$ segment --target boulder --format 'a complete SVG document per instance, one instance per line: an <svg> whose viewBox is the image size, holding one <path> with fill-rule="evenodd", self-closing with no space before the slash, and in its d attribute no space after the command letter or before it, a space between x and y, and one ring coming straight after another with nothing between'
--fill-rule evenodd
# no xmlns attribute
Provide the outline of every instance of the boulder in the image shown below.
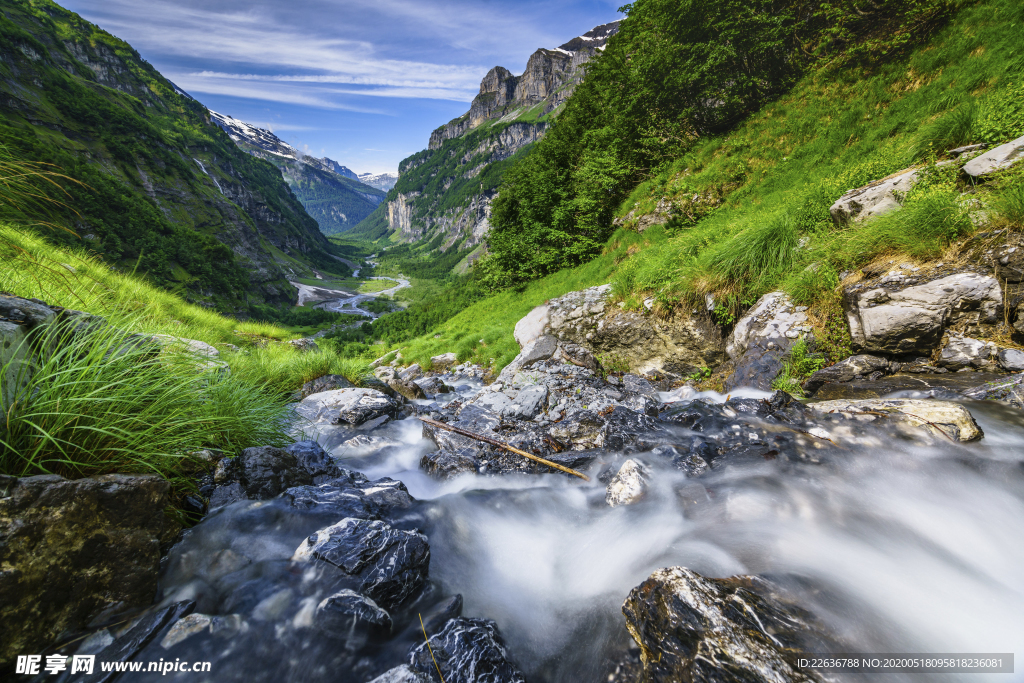
<svg viewBox="0 0 1024 683"><path fill-rule="evenodd" d="M973 327L997 324L1002 307L1002 289L994 277L967 272L947 276L918 285L902 288L897 285L880 286L861 283L845 289L843 303L849 325L854 347L869 353L898 354L927 354L940 343L944 329L952 324Z"/></svg>
<svg viewBox="0 0 1024 683"><path fill-rule="evenodd" d="M34 329L45 325L55 320L57 316L56 312L43 302L33 299L26 299L4 295L0 295L0 318L16 324L23 325L29 329Z"/></svg>
<svg viewBox="0 0 1024 683"><path fill-rule="evenodd" d="M308 537L294 553L293 561L322 561L337 567L347 574L360 578L358 591L386 610L391 610L422 589L426 583L430 557L430 551L426 536L419 533L394 529L384 521L347 518Z"/></svg>
<svg viewBox="0 0 1024 683"><path fill-rule="evenodd" d="M752 309L740 318L726 347L726 352L734 364L735 370L725 383L726 391L743 385L769 391L773 381L782 369L785 356L801 336L811 335L812 330L805 312L807 307L796 307L788 296L782 292L772 292L761 297Z"/></svg>
<svg viewBox="0 0 1024 683"><path fill-rule="evenodd" d="M997 355L997 361L1000 367L1009 372L1019 372L1024 371L1024 351L1013 349L1001 349Z"/></svg>
<svg viewBox="0 0 1024 683"><path fill-rule="evenodd" d="M657 570L639 586L631 591L622 608L628 631L640 647L644 683L675 683L679 681L719 681L723 683L799 683L821 680L815 672L798 666L797 659L810 653L829 652L823 644L831 642L829 636L811 615L770 583L758 577L735 577L724 579L708 579L682 566Z"/></svg>
<svg viewBox="0 0 1024 683"><path fill-rule="evenodd" d="M473 449L461 448L454 451L446 449L426 453L421 457L420 468L430 476L439 480L445 480L452 479L465 474L477 472L478 466L477 457L480 451Z"/></svg>
<svg viewBox="0 0 1024 683"><path fill-rule="evenodd" d="M547 387L542 384L537 384L525 388L519 391L517 396L513 403L513 414L522 419L531 419L541 412L547 403L549 393Z"/></svg>
<svg viewBox="0 0 1024 683"><path fill-rule="evenodd" d="M835 224L840 227L886 214L901 208L902 198L917 184L917 170L908 169L846 193L830 207L830 213Z"/></svg>
<svg viewBox="0 0 1024 683"><path fill-rule="evenodd" d="M156 593L162 543L171 539L177 530L165 517L164 511L170 504L170 484L160 477L145 475L108 475L71 481L53 474L17 479L0 475L0 592L0 669L13 661L16 655L41 651L63 633L79 631L100 614L114 614L150 605Z"/></svg>
<svg viewBox="0 0 1024 683"><path fill-rule="evenodd" d="M303 386L299 396L299 400L304 399L314 394L322 393L339 389L354 388L354 385L347 379L340 375L327 375L306 383Z"/></svg>
<svg viewBox="0 0 1024 683"><path fill-rule="evenodd" d="M864 378L876 377L880 374L887 374L892 371L894 363L883 357L868 355L855 355L814 373L804 383L803 388L808 395L812 395L825 384L833 384L844 383Z"/></svg>
<svg viewBox="0 0 1024 683"><path fill-rule="evenodd" d="M544 304L536 307L528 314L517 323L514 329L514 337L521 349L526 347L527 345L545 334L545 329L548 325L550 321L548 304Z"/></svg>
<svg viewBox="0 0 1024 683"><path fill-rule="evenodd" d="M103 662L117 663L131 661L150 644L161 640L179 620L192 614L195 608L195 601L179 601L166 606L152 609L139 618L128 630L96 654L96 660ZM102 673L98 665L88 680L100 683L110 683L120 676L115 672Z"/></svg>
<svg viewBox="0 0 1024 683"><path fill-rule="evenodd" d="M247 499L265 500L275 497L287 489L296 486L309 485L313 483L313 478L309 471L300 466L298 456L286 450L273 447L255 447L247 449L238 457L224 459L218 465L215 474L215 482L221 486L237 483Z"/></svg>
<svg viewBox="0 0 1024 683"><path fill-rule="evenodd" d="M861 400L834 400L808 404L811 409L823 413L843 413L853 415L866 412L883 413L902 418L914 426L925 426L955 441L968 442L982 438L984 434L969 411L961 405L945 401L922 399L863 399Z"/></svg>
<svg viewBox="0 0 1024 683"><path fill-rule="evenodd" d="M997 147L974 158L963 167L963 171L968 175L974 177L980 177L1009 167L1024 157L1024 136L1013 141Z"/></svg>
<svg viewBox="0 0 1024 683"><path fill-rule="evenodd" d="M958 337L953 337L941 350L939 360L935 363L940 367L944 367L954 371L969 367L980 368L990 364L990 360L997 352L997 347L991 343L987 343L977 339Z"/></svg>
<svg viewBox="0 0 1024 683"><path fill-rule="evenodd" d="M630 459L623 464L609 483L606 490L606 503L612 507L637 503L645 496L648 486L648 473L643 464L638 461Z"/></svg>
<svg viewBox="0 0 1024 683"><path fill-rule="evenodd" d="M213 346L205 342L162 334L158 334L147 337L152 341L158 344L164 349L177 351L194 356L213 359L219 358L220 352Z"/></svg>
<svg viewBox="0 0 1024 683"><path fill-rule="evenodd" d="M383 393L374 389L364 388L348 388L313 394L304 399L295 407L295 411L302 417L313 423L326 424L346 423L354 427L382 416L397 417L399 406L397 402Z"/></svg>
<svg viewBox="0 0 1024 683"><path fill-rule="evenodd" d="M390 388L409 401L428 398L426 393L420 385L413 381L400 378L396 378L386 383Z"/></svg>
<svg viewBox="0 0 1024 683"><path fill-rule="evenodd" d="M319 352L319 348L314 339L310 338L299 338L301 339L291 340L287 343L297 350L302 353L313 352Z"/></svg>
<svg viewBox="0 0 1024 683"><path fill-rule="evenodd" d="M494 621L459 617L448 621L440 632L430 637L428 642L422 642L410 652L410 668L426 677L431 681L437 681L438 668L445 683L525 683L525 678L510 660L502 637Z"/></svg>
<svg viewBox="0 0 1024 683"><path fill-rule="evenodd" d="M973 400L990 400L1004 403L1013 407L1024 409L1024 372L1007 378L989 382L980 386L963 391L963 396Z"/></svg>
<svg viewBox="0 0 1024 683"><path fill-rule="evenodd" d="M415 380L415 384L420 387L428 398L444 393L450 393L451 389L437 376L425 377Z"/></svg>
<svg viewBox="0 0 1024 683"><path fill-rule="evenodd" d="M355 632L377 632L387 635L392 628L392 620L388 612L381 608L371 599L347 588L323 599L317 606L313 621L317 629L349 640Z"/></svg>
<svg viewBox="0 0 1024 683"><path fill-rule="evenodd" d="M436 372L446 372L459 364L459 357L452 353L446 353L439 356L432 356L430 359L430 369Z"/></svg>
<svg viewBox="0 0 1024 683"><path fill-rule="evenodd" d="M398 376L403 380L410 382L423 376L423 372L421 366L418 364L414 363L398 373Z"/></svg>

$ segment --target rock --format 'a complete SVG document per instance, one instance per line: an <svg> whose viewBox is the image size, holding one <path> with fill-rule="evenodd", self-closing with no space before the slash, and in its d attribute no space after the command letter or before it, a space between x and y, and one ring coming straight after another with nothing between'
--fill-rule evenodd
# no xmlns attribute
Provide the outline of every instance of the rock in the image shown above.
<svg viewBox="0 0 1024 683"><path fill-rule="evenodd" d="M433 607L423 616L426 633L430 636L440 632L448 621L461 616L464 602L462 594L456 594Z"/></svg>
<svg viewBox="0 0 1024 683"><path fill-rule="evenodd" d="M569 445L576 450L584 450L594 448L600 448L605 446L605 421L595 411L585 410L579 412L552 426L549 430L549 434L561 443Z"/></svg>
<svg viewBox="0 0 1024 683"><path fill-rule="evenodd" d="M414 381L423 391L427 398L431 398L442 393L450 393L451 389L437 376L431 376L418 379Z"/></svg>
<svg viewBox="0 0 1024 683"><path fill-rule="evenodd" d="M301 441L288 446L285 450L296 457L298 466L306 471L312 479L312 484L316 485L342 477L351 477L352 473L338 466L335 461L318 443L311 441Z"/></svg>
<svg viewBox="0 0 1024 683"><path fill-rule="evenodd" d="M1002 304L1002 293L999 283L993 277L971 273L960 273L902 289L891 289L863 284L855 285L844 290L844 307L849 324L854 347L870 353L899 354L919 353L926 354L938 345L945 327L961 323L972 326L997 323Z"/></svg>
<svg viewBox="0 0 1024 683"><path fill-rule="evenodd" d="M398 373L401 380L410 381L410 382L422 376L423 373L420 365L415 363Z"/></svg>
<svg viewBox="0 0 1024 683"><path fill-rule="evenodd" d="M995 352L995 345L975 339L958 337L951 339L941 351L937 365L952 370L957 370L967 367L980 368L989 364L989 359Z"/></svg>
<svg viewBox="0 0 1024 683"><path fill-rule="evenodd" d="M405 398L411 401L413 400L426 399L427 395L423 388L413 381L400 378L396 378L387 383L392 389Z"/></svg>
<svg viewBox="0 0 1024 683"><path fill-rule="evenodd" d="M634 504L642 500L646 493L648 485L647 480L647 471L643 464L638 461L630 459L624 463L608 485L606 491L606 503L611 507Z"/></svg>
<svg viewBox="0 0 1024 683"><path fill-rule="evenodd" d="M997 357L998 364L1005 370L1011 372L1019 372L1024 371L1024 352L1016 349L1003 349L998 352Z"/></svg>
<svg viewBox="0 0 1024 683"><path fill-rule="evenodd" d="M414 670L407 665L403 665L388 671L374 679L369 683L431 683L431 679L427 676Z"/></svg>
<svg viewBox="0 0 1024 683"><path fill-rule="evenodd" d="M395 368L388 366L381 366L374 369L373 373L376 378L385 383L392 381L398 378L398 373Z"/></svg>
<svg viewBox="0 0 1024 683"><path fill-rule="evenodd" d="M496 415L504 417L515 414L518 410L512 399L502 392L493 391L491 392L482 392L471 401L470 405L477 406Z"/></svg>
<svg viewBox="0 0 1024 683"><path fill-rule="evenodd" d="M177 530L165 517L164 510L171 505L169 483L160 477L144 475L107 475L70 481L53 474L17 479L0 475L0 592L0 668L13 661L17 654L40 652L62 634L81 630L101 612L127 611L150 605L156 592L161 543L171 539Z"/></svg>
<svg viewBox="0 0 1024 683"><path fill-rule="evenodd" d="M435 372L445 372L458 364L458 359L456 354L451 352L441 355L432 357L430 367Z"/></svg>
<svg viewBox="0 0 1024 683"><path fill-rule="evenodd" d="M868 411L900 416L914 426L926 426L954 440L965 442L973 441L983 437L983 432L967 409L958 404L944 401L921 399L865 399L861 400L834 400L808 404L811 409L823 413L843 413L856 414Z"/></svg>
<svg viewBox="0 0 1024 683"><path fill-rule="evenodd" d="M0 405L5 415L8 408L20 395L30 383L33 373L32 354L28 339L29 328L27 326L6 321L0 321L0 368L5 368L0 381Z"/></svg>
<svg viewBox="0 0 1024 683"><path fill-rule="evenodd" d="M315 352L319 352L319 348L314 339L310 338L302 338L290 341L287 343L297 350L302 353Z"/></svg>
<svg viewBox="0 0 1024 683"><path fill-rule="evenodd" d="M426 537L419 533L397 530L382 521L347 518L308 537L294 553L293 561L323 561L340 568L344 573L360 578L359 592L369 597L386 610L392 609L421 589L426 584L430 553Z"/></svg>
<svg viewBox="0 0 1024 683"><path fill-rule="evenodd" d="M10 322L24 326L31 330L48 324L54 321L57 316L56 312L41 301L25 299L6 295L0 295L0 317Z"/></svg>
<svg viewBox="0 0 1024 683"><path fill-rule="evenodd" d="M846 193L831 206L830 213L834 222L839 227L883 215L901 208L902 198L913 188L917 181L917 170L905 170L886 178L873 182L865 186Z"/></svg>
<svg viewBox="0 0 1024 683"><path fill-rule="evenodd" d="M856 355L845 359L831 366L813 373L803 385L804 391L811 396L826 384L845 383L879 373L888 374L891 370L893 364L887 359L882 357L869 355Z"/></svg>
<svg viewBox="0 0 1024 683"><path fill-rule="evenodd" d="M451 423L454 426L484 436L495 439L500 438L495 430L500 425L500 419L497 414L476 404L468 404L462 408L457 420ZM487 444L423 423L423 437L429 439L435 443L439 449L452 453L470 454L474 457L488 448Z"/></svg>
<svg viewBox="0 0 1024 683"><path fill-rule="evenodd" d="M151 610L135 622L133 626L96 655L96 661L113 663L130 661L151 643L155 641L168 631L169 627L183 617L190 615L196 607L193 601L181 601L162 608ZM119 677L116 671L103 673L97 665L94 670L94 675L88 679L100 683L108 683Z"/></svg>
<svg viewBox="0 0 1024 683"><path fill-rule="evenodd" d="M287 489L296 486L309 485L313 483L313 478L305 468L301 467L297 456L283 449L272 447L257 447L246 449L240 456L222 461L223 468L218 465L218 476L222 470L226 475L217 477L222 480L229 479L237 472L237 480L249 499L266 500L275 497Z"/></svg>
<svg viewBox="0 0 1024 683"><path fill-rule="evenodd" d="M644 683L675 683L679 681L717 681L733 683L765 683L818 681L818 675L797 665L797 659L807 654L828 652L830 640L824 630L807 611L792 602L772 585L758 577L734 577L726 579L708 579L682 566L655 571L645 582L631 591L622 608L628 630L641 650Z"/></svg>
<svg viewBox="0 0 1024 683"><path fill-rule="evenodd" d="M451 479L467 473L475 473L479 467L476 458L478 451L471 449L461 449L454 451L445 449L424 454L421 459L420 466L428 475L436 479L443 480Z"/></svg>
<svg viewBox="0 0 1024 683"><path fill-rule="evenodd" d="M548 335L544 335L532 341L524 347L520 355L521 361L521 368L528 368L538 361L547 359L554 355L558 345L558 341L555 337Z"/></svg>
<svg viewBox="0 0 1024 683"><path fill-rule="evenodd" d="M437 667L446 683L525 683L525 678L509 660L505 645L497 626L493 621L460 617L447 622L441 631L429 639L429 647L424 641L410 652L410 665L413 670L425 675L432 681L437 681Z"/></svg>
<svg viewBox="0 0 1024 683"><path fill-rule="evenodd" d="M964 172L973 177L980 177L1009 167L1024 157L1024 136L1013 141L997 147L969 161L963 168Z"/></svg>
<svg viewBox="0 0 1024 683"><path fill-rule="evenodd" d="M549 310L547 304L536 307L528 314L517 323L514 329L514 337L522 350L529 344L545 334L545 327L550 323Z"/></svg>
<svg viewBox="0 0 1024 683"><path fill-rule="evenodd" d="M323 599L317 606L314 618L314 625L318 629L349 640L357 632L364 631L388 634L392 627L392 620L388 612L380 608L373 600L354 591L345 589Z"/></svg>
<svg viewBox="0 0 1024 683"><path fill-rule="evenodd" d="M975 400L994 400L1018 408L1024 409L1024 374L1018 374L1004 379L996 380L962 392L965 397Z"/></svg>
<svg viewBox="0 0 1024 683"><path fill-rule="evenodd" d="M355 386L351 382L341 375L327 375L311 381L304 384L300 393L299 400L305 399L311 395L341 389L353 388Z"/></svg>
<svg viewBox="0 0 1024 683"><path fill-rule="evenodd" d="M149 339L158 344L163 348L180 352L197 357L214 359L219 358L220 353L216 348L205 342L189 339L176 337L169 335L158 334L149 336Z"/></svg>
<svg viewBox="0 0 1024 683"><path fill-rule="evenodd" d="M329 391L310 395L294 408L298 414L311 422L323 424L335 424L342 422L355 426L385 415L391 418L397 418L399 406L395 401L383 393L374 389L364 388L353 388Z"/></svg>
<svg viewBox="0 0 1024 683"><path fill-rule="evenodd" d="M549 393L547 387L541 383L537 385L529 386L521 390L513 403L513 414L519 418L529 420L538 414L547 403Z"/></svg>
<svg viewBox="0 0 1024 683"><path fill-rule="evenodd" d="M810 335L812 330L805 312L799 311L790 298L782 292L772 292L765 295L737 322L730 340L726 347L726 352L735 365L735 371L725 382L726 391L743 385L769 391L773 381L782 369L785 356L800 337Z"/></svg>

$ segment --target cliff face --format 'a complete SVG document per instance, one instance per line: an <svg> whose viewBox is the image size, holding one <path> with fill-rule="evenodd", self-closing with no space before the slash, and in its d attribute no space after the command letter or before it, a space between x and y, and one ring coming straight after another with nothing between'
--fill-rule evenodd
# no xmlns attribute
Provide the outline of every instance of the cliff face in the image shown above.
<svg viewBox="0 0 1024 683"><path fill-rule="evenodd" d="M494 67L482 80L479 94L475 98L468 113L435 130L430 137L429 149L439 149L445 140L457 138L491 120L499 119L519 110L524 110L543 104L540 115L548 114L568 99L585 74L583 67L606 45L609 38L618 32L619 21L600 26L554 49L539 49L530 57L523 75L516 77L504 67Z"/></svg>
<svg viewBox="0 0 1024 683"><path fill-rule="evenodd" d="M71 218L76 234L54 231L52 239L87 248L120 267L136 268L157 284L185 292L193 301L244 314L252 304L292 302L293 292L287 281L296 262L277 261L274 246L300 263L327 266L332 262L327 241L272 165L242 152L211 119L208 110L161 75L127 44L48 0L9 0L0 6L0 138L14 157L53 164L80 184L68 183L64 202L78 213Z"/></svg>

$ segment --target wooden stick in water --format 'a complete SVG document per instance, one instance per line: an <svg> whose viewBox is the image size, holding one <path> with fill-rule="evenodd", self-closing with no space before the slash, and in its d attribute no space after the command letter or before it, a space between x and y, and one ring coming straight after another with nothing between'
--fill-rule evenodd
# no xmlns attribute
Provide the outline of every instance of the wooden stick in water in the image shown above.
<svg viewBox="0 0 1024 683"><path fill-rule="evenodd" d="M588 476L577 471L515 448L504 443L472 432L424 417L418 417L421 421L432 426L498 447L547 466L580 478L586 481L590 481Z"/></svg>

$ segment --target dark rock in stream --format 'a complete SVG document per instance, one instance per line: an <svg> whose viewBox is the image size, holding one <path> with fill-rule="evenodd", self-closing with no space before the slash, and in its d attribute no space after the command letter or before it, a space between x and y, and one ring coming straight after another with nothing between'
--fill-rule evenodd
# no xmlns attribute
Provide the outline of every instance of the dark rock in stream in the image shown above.
<svg viewBox="0 0 1024 683"><path fill-rule="evenodd" d="M798 605L775 584L757 576L743 576L724 579L708 579L686 568L676 567L657 571L630 593L623 606L628 630L642 650L643 680L647 683L676 683L680 681L714 681L722 683L774 683L778 681L800 682L821 680L815 672L797 667L796 659L807 654L842 651L813 615Z"/></svg>
<svg viewBox="0 0 1024 683"><path fill-rule="evenodd" d="M317 606L314 621L316 628L341 637L347 637L354 633L366 631L371 632L376 631L386 634L390 632L392 625L392 620L388 612L382 609L371 599L354 591L345 589L326 598Z"/></svg>
<svg viewBox="0 0 1024 683"><path fill-rule="evenodd" d="M349 518L309 536L297 550L293 559L300 561L319 560L334 565L349 575L360 577L359 591L386 609L391 609L423 588L426 582L430 556L430 550L426 537L419 533L397 530L384 522Z"/></svg>
<svg viewBox="0 0 1024 683"><path fill-rule="evenodd" d="M446 683L525 683L524 677L509 660L505 645L497 626L492 620L459 618L449 620L441 631L429 639L429 649L426 641L413 650L410 656L411 669L423 675L433 683L441 683L437 668Z"/></svg>
<svg viewBox="0 0 1024 683"><path fill-rule="evenodd" d="M991 381L963 392L964 397L975 400L991 400L1000 402L1016 408L1024 408L1024 374L1018 374Z"/></svg>

